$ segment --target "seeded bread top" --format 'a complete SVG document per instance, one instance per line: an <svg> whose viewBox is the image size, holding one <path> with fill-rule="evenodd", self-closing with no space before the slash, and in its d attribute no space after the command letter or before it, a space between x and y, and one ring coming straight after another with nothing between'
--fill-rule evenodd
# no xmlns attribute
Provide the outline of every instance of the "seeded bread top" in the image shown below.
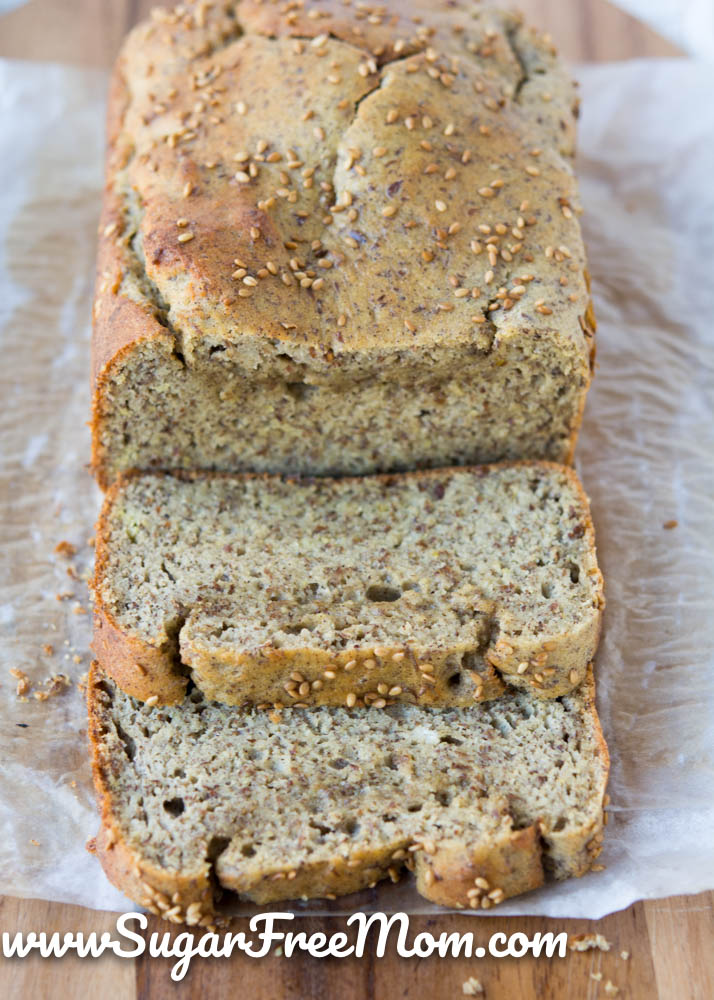
<svg viewBox="0 0 714 1000"><path fill-rule="evenodd" d="M587 295L576 191L570 160L573 150L575 93L549 42L523 26L518 16L468 3L391 3L375 8L327 3L200 3L157 14L131 34L118 61L110 104L110 148L95 314L100 334L95 357L96 369L133 340L171 330L188 364L195 350L220 349L258 369L266 344L317 370L334 365L377 365L387 354L488 347L494 338L537 337L574 348L587 371Z"/></svg>

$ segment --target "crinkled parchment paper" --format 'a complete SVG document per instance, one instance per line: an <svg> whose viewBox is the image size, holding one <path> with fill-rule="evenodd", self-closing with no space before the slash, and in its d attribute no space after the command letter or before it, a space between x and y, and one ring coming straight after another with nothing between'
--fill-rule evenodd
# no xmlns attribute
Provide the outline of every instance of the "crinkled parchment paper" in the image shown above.
<svg viewBox="0 0 714 1000"><path fill-rule="evenodd" d="M579 168L599 330L598 369L578 450L578 466L592 503L608 597L604 635L597 663L600 710L612 754L611 809L603 860L607 870L509 902L497 912L598 917L638 899L714 888L714 400L714 71L684 60L630 63L581 70L583 104ZM80 577L89 565L92 528L100 498L87 472L88 356L94 241L102 179L104 75L38 64L0 63L0 387L0 719L0 889L3 893L75 902L98 908L126 909L129 903L110 887L83 843L97 828L85 744L84 702L76 686L52 698L37 700L47 677L63 670L76 682L88 666L89 619L85 584L66 574L71 565ZM355 906L424 912L430 909L407 882L358 897ZM26 671L34 685L27 701L18 701L9 668ZM79 550L70 560L52 554L55 544L66 538ZM346 912L346 903L336 902L332 912Z"/></svg>

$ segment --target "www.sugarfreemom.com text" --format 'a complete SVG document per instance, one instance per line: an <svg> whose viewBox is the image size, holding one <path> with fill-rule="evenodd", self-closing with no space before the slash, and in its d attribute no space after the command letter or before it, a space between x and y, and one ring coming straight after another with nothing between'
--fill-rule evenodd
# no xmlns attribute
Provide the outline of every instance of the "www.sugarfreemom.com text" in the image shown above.
<svg viewBox="0 0 714 1000"><path fill-rule="evenodd" d="M298 952L306 953L315 958L330 958L362 957L370 940L377 958L384 957L388 942L392 937L397 955L406 958L425 958L435 954L441 957L495 958L520 957L527 955L564 958L567 952L567 933L537 933L532 936L519 932L508 935L500 931L490 935L485 945L477 943L473 932L432 934L423 931L410 938L408 914L398 913L393 915L356 913L347 918L346 926L355 932L351 935L342 930L332 933L280 930L280 923L294 920L293 913L269 913L254 915L250 920L248 932L218 934L207 932L198 937L189 930L172 937L171 933L152 933L148 938L129 925L135 923L142 932L146 930L149 921L143 913L130 912L118 917L115 936L109 932L88 934L31 932L2 933L2 953L5 958L23 958L35 952L46 958L59 958L72 951L82 958L96 958L109 951L122 958L137 958L145 954L155 958L177 959L171 970L171 978L177 982L184 978L194 957L211 958L228 958L235 952L241 952L251 958L262 958L278 947L287 958Z"/></svg>

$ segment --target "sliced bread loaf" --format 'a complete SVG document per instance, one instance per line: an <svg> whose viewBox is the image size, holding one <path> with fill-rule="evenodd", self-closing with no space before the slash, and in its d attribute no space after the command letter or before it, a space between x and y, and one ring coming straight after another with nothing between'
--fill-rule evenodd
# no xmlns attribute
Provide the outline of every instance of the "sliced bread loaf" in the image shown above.
<svg viewBox="0 0 714 1000"><path fill-rule="evenodd" d="M384 711L325 708L275 711L238 710L209 702L194 688L180 706L150 707L128 696L95 664L90 673L88 700L94 776L102 817L101 829L93 845L110 880L140 904L177 922L211 923L223 888L261 904L284 899L334 896L360 890L407 867L415 872L418 892L439 904L482 909L541 885L545 879L584 874L599 852L609 760L594 705L594 686L590 670L578 692L549 701L519 690L467 709L432 709L397 703Z"/></svg>
<svg viewBox="0 0 714 1000"><path fill-rule="evenodd" d="M554 698L579 684L596 650L603 598L587 501L572 470L544 463L520 464L341 480L285 480L277 477L169 476L153 473L120 481L107 495L97 532L95 652L102 665L129 694L169 704L183 698L189 675L207 697L229 704L386 706L396 699L433 705L465 705L502 694L503 680Z"/></svg>

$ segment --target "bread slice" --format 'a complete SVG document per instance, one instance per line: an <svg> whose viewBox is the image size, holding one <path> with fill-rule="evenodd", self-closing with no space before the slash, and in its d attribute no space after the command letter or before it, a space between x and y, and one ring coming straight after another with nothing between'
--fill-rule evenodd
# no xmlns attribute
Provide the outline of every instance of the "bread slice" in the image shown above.
<svg viewBox="0 0 714 1000"><path fill-rule="evenodd" d="M133 696L169 704L182 699L189 676L208 697L229 704L269 706L298 705L387 705L396 699L433 705L465 705L502 694L504 680L552 698L571 690L581 681L597 646L603 598L587 501L572 469L546 464L523 464L355 479L294 481L274 477L172 476L151 473L122 481L108 493L97 531L94 652L106 670Z"/></svg>
<svg viewBox="0 0 714 1000"><path fill-rule="evenodd" d="M594 705L594 684L590 670L578 692L551 701L513 690L498 700L461 709L431 709L398 703L385 710L329 708L274 711L238 710L209 702L194 688L180 707L150 707L126 695L95 663L90 673L88 696L94 779L103 820L93 846L110 880L138 903L177 922L211 923L222 889L262 904L287 899L341 895L360 890L407 867L415 871L417 891L432 901L448 906L484 908L541 885L547 879L583 875L600 851L609 759Z"/></svg>
<svg viewBox="0 0 714 1000"><path fill-rule="evenodd" d="M573 165L576 100L575 86L548 39L505 10L447 0L386 0L373 15L337 0L291 4L230 0L160 11L130 34L117 61L109 101L107 176L99 242L93 342L93 468L103 488L129 469L174 468L302 474L355 474L522 458L570 461L592 371L594 330Z"/></svg>

